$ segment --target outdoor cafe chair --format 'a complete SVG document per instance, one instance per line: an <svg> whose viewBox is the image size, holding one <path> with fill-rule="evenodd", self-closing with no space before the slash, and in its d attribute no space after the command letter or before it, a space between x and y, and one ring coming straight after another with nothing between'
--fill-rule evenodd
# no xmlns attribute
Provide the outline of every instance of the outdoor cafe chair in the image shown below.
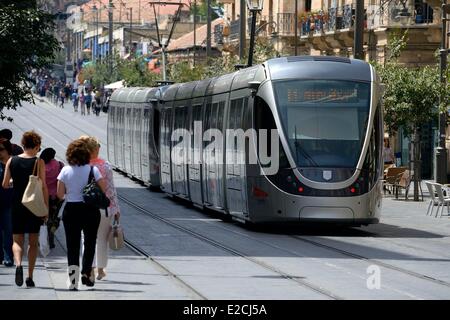
<svg viewBox="0 0 450 320"><path fill-rule="evenodd" d="M426 185L431 198L427 211L426 215L428 215L432 216L434 208L435 205L439 205L439 200L436 198L435 193L434 187L434 183L429 182L425 182Z"/></svg>
<svg viewBox="0 0 450 320"><path fill-rule="evenodd" d="M450 205L450 197L444 197L443 188L442 184L434 183L434 187L436 191L438 198L438 202L439 200L438 208L435 217L437 217L439 213L439 209L441 209L440 213L440 217L442 217L444 206L447 206L447 212L449 212L450 210L449 203Z"/></svg>

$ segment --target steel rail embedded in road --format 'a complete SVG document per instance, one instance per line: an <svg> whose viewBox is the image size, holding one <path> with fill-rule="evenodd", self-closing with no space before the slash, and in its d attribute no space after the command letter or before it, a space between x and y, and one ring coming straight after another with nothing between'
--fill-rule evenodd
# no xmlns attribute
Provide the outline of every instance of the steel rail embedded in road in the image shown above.
<svg viewBox="0 0 450 320"><path fill-rule="evenodd" d="M208 300L207 298L194 288L186 282L181 279L167 268L163 265L155 260L150 254L140 247L128 239L125 238L124 241L127 246L133 251L138 254L143 256L148 260L149 260L155 264L163 270L171 277L178 282L184 287L191 291L202 300Z"/></svg>
<svg viewBox="0 0 450 320"><path fill-rule="evenodd" d="M360 260L366 261L373 264L392 270L420 279L432 282L436 284L445 286L450 288L450 283L419 273L409 270L387 263L374 259L370 258L354 253L338 248L328 245L300 236L295 236L291 235L288 237L299 240L318 247L324 248L328 250L336 252L346 256Z"/></svg>
<svg viewBox="0 0 450 320"><path fill-rule="evenodd" d="M264 268L265 269L278 274L283 278L296 282L300 285L334 300L343 300L343 298L327 290L288 274L276 268L254 258L249 257L237 250L226 246L218 242L192 230L184 227L158 215L134 203L122 196L118 195L119 199L128 205L136 209L137 211L154 219L165 223L178 230L188 234L200 240L234 255L243 258Z"/></svg>

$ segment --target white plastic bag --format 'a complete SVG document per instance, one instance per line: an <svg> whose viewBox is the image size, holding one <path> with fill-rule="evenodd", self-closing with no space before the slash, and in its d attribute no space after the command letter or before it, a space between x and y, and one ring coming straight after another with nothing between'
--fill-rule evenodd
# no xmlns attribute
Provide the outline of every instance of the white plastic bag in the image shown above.
<svg viewBox="0 0 450 320"><path fill-rule="evenodd" d="M45 257L50 253L50 250L48 238L48 234L47 225L44 223L45 224L41 225L39 235L39 249L42 256Z"/></svg>

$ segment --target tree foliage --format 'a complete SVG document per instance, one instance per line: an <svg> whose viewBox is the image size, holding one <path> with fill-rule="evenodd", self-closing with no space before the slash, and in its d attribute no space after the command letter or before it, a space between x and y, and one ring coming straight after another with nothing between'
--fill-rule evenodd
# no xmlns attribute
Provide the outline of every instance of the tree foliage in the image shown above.
<svg viewBox="0 0 450 320"><path fill-rule="evenodd" d="M132 86L145 87L154 86L157 80L159 80L161 76L148 70L145 60L141 58L130 60L121 59L117 56L114 60L113 65L113 70L112 74L109 73L107 60L98 61L97 63L84 67L80 73L79 78L81 84L86 80L90 81L94 87L102 87L106 84L120 80L124 80L127 86Z"/></svg>
<svg viewBox="0 0 450 320"><path fill-rule="evenodd" d="M53 35L52 29L54 28L53 17L47 13L30 6L24 7L23 4L18 5L12 1L5 1L0 4L0 108L0 117L3 121L6 117L3 112L3 108L10 109L16 109L16 107L21 105L21 101L34 102L30 86L27 84L28 78L34 68L38 70L44 67L54 59L54 55L59 46L57 39Z"/></svg>
<svg viewBox="0 0 450 320"><path fill-rule="evenodd" d="M197 16L201 16L203 20L206 20L208 12L207 5L207 0L203 0L201 1L197 1L197 5L196 14ZM211 8L218 7L223 7L221 6L223 5L216 0L211 0ZM191 1L190 6L191 4L190 10L191 14L194 14L194 1ZM211 9L212 14L211 18L213 20L219 17L218 16L213 9L212 11Z"/></svg>

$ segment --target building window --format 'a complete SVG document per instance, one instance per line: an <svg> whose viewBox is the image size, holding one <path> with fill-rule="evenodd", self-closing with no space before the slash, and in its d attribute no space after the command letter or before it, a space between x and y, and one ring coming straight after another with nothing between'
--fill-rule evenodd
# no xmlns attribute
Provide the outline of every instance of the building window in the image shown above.
<svg viewBox="0 0 450 320"><path fill-rule="evenodd" d="M311 0L306 0L305 3L305 11L307 12L311 11Z"/></svg>

